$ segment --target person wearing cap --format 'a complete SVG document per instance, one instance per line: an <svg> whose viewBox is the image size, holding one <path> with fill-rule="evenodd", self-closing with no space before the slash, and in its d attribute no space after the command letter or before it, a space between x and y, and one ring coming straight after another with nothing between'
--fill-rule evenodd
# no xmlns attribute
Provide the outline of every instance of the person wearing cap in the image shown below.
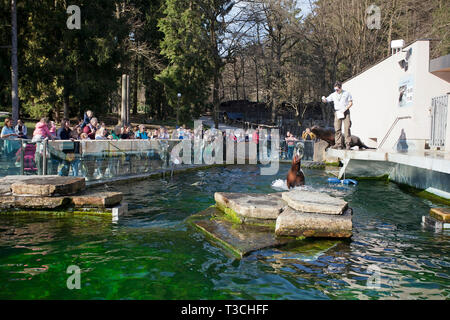
<svg viewBox="0 0 450 320"><path fill-rule="evenodd" d="M334 122L335 134L335 145L331 148L336 149L343 149L342 142L342 121L344 124L345 146L348 151L350 149L351 135L350 129L351 125L350 110L353 104L352 96L349 92L342 89L342 83L338 81L334 85L335 92L331 93L328 97L323 96L321 100L325 103L333 101L334 102L335 116Z"/></svg>

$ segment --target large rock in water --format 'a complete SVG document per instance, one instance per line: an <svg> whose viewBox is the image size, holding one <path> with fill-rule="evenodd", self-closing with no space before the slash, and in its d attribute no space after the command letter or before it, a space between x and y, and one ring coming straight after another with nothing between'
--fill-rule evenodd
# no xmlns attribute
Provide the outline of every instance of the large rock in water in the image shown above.
<svg viewBox="0 0 450 320"><path fill-rule="evenodd" d="M48 197L62 195L72 195L85 189L85 179L76 177L47 176L41 176L28 179L23 180L25 181L19 181L11 184L11 189L14 195L30 195Z"/></svg>
<svg viewBox="0 0 450 320"><path fill-rule="evenodd" d="M234 193L226 193L216 192L214 196L216 203L219 208L223 209L223 207L233 210L243 222L250 221L275 221L279 215L286 206L286 202L281 198L281 193L265 194Z"/></svg>
<svg viewBox="0 0 450 320"><path fill-rule="evenodd" d="M300 212L291 208L286 208L279 216L276 222L275 232L277 236L292 236L297 237L301 236L308 237L319 237L342 238L348 238L352 236L352 209L347 209L343 215L334 215L315 213Z"/></svg>
<svg viewBox="0 0 450 320"><path fill-rule="evenodd" d="M67 197L42 197L32 196L10 195L0 195L0 209L52 209L63 208L70 204L71 200Z"/></svg>
<svg viewBox="0 0 450 320"><path fill-rule="evenodd" d="M16 176L7 176L0 178L0 194L7 194L11 193L11 185L15 183L23 182L24 183L29 180L31 180L36 178L36 176L14 175Z"/></svg>
<svg viewBox="0 0 450 320"><path fill-rule="evenodd" d="M430 216L434 218L439 221L443 222L448 223L450 222L450 208L433 208L431 209L430 210Z"/></svg>
<svg viewBox="0 0 450 320"><path fill-rule="evenodd" d="M233 254L236 258L241 258L252 252L263 249L282 246L295 241L295 239L289 238L277 238L271 229L266 227L243 224L237 225L225 220L219 219L223 216L223 212L214 207L210 207L202 212L189 218L188 222L192 224L206 234L212 242L224 248Z"/></svg>
<svg viewBox="0 0 450 320"><path fill-rule="evenodd" d="M112 207L121 203L123 197L121 192L98 192L94 193L90 192L86 192L80 195L71 196L72 201L75 207L94 208L108 208Z"/></svg>
<svg viewBox="0 0 450 320"><path fill-rule="evenodd" d="M343 213L347 207L347 202L339 198L335 198L327 194L323 193L299 190L293 190L295 191L286 192L282 194L282 199L286 201L289 206L294 209L299 211L311 213L317 213L335 215L339 215Z"/></svg>

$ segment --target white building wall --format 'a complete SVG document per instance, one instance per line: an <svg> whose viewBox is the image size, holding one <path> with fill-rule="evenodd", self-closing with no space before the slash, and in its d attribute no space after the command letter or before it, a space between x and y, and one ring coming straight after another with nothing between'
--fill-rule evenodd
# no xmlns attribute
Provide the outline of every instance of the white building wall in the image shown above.
<svg viewBox="0 0 450 320"><path fill-rule="evenodd" d="M400 120L384 144L383 149L391 151L395 150L402 129L404 129L410 150L423 149L425 140L430 139L431 127L431 101L433 97L444 95L450 91L450 83L437 77L429 72L429 41L417 41L402 50L406 51L412 47L412 54L408 63L408 70L404 71L399 65L399 61L405 58L407 52L399 52L384 60L357 76L343 83L343 89L352 93L354 105L351 109L352 129L352 134L360 137L368 146L377 147L393 124L397 117L410 116L412 119ZM411 106L399 107L399 84L406 76L412 76L413 82L413 100ZM450 127L447 131L447 150L450 150ZM370 139L376 137L377 143Z"/></svg>

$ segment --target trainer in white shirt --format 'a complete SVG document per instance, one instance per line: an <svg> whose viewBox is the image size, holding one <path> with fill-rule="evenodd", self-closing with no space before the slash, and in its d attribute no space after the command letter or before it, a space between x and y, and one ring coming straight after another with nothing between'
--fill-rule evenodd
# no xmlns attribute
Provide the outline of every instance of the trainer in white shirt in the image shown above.
<svg viewBox="0 0 450 320"><path fill-rule="evenodd" d="M330 94L326 99L327 103L333 101L334 103L334 107L335 111L346 112L347 108L352 100L352 96L349 92L342 89L340 93L336 91Z"/></svg>

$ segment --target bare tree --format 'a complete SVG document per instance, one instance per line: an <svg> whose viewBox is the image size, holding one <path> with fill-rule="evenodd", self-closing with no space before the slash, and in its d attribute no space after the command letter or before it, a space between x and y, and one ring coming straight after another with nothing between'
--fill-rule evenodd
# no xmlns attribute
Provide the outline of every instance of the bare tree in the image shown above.
<svg viewBox="0 0 450 320"><path fill-rule="evenodd" d="M14 124L16 124L19 117L19 107L18 84L18 70L17 47L17 11L16 0L11 0L11 23L12 31L11 35L12 39L11 64L11 74L12 86L11 90L12 100L12 118Z"/></svg>

